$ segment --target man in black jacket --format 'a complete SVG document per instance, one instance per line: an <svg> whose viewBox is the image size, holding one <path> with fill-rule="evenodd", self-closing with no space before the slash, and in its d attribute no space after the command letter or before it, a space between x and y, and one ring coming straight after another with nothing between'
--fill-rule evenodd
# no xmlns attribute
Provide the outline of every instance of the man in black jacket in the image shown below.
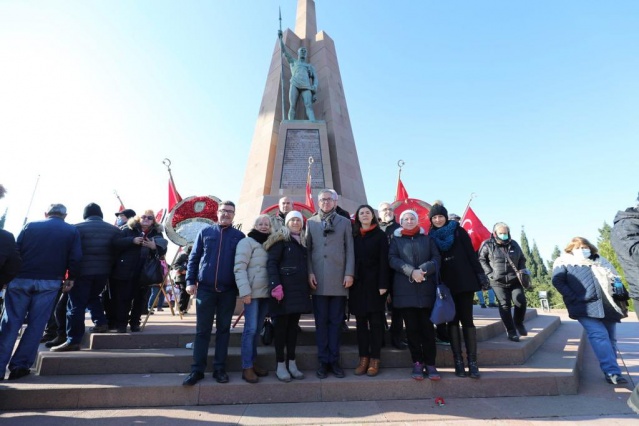
<svg viewBox="0 0 639 426"><path fill-rule="evenodd" d="M625 273L625 277L628 284L630 297L634 300L635 312L639 319L639 212L639 197L637 197L637 206L628 208L624 211L618 211L613 222L613 227L611 231L611 242L621 266ZM639 385L633 391L628 401L628 405L639 415Z"/></svg>
<svg viewBox="0 0 639 426"><path fill-rule="evenodd" d="M106 286L113 262L113 241L119 234L118 228L103 221L103 214L99 205L91 203L85 207L83 217L85 221L75 225L80 233L83 256L80 265L79 275L76 279L74 287L69 291L66 314L66 341L60 345L52 347L51 351L58 352L79 350L81 342L85 332L85 309L89 309L94 325L92 332L104 332L108 331L107 319L99 296Z"/></svg>

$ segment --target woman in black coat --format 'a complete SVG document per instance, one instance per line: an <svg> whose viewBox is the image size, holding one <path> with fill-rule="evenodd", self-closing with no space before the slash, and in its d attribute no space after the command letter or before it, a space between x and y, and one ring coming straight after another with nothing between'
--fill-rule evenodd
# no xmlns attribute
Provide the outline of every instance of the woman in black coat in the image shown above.
<svg viewBox="0 0 639 426"><path fill-rule="evenodd" d="M112 314L115 318L110 318L107 312L108 319L117 329L118 333L125 333L128 321L132 332L141 332L140 324L143 308L147 302L148 284L140 283L140 275L142 267L146 259L155 255L164 256L167 250L168 242L162 235L162 226L155 221L155 216L153 210L146 210L142 215L131 218L123 228L120 237L113 242L119 252L110 281L110 288L112 301L115 305Z"/></svg>
<svg viewBox="0 0 639 426"><path fill-rule="evenodd" d="M384 231L379 228L379 224L372 207L368 205L362 205L357 209L353 228L355 260L355 277L353 286L349 290L349 312L356 316L356 323L359 357L359 363L354 374L361 375L376 376L379 370L380 358L384 329L385 294L388 288L389 267L388 262L388 240Z"/></svg>
<svg viewBox="0 0 639 426"><path fill-rule="evenodd" d="M526 267L526 259L519 245L511 237L509 226L499 221L493 228L491 238L483 242L479 250L479 260L482 267L489 280L499 304L499 313L506 329L508 339L516 342L520 340L518 334L526 337L527 331L523 323L525 318L527 304L523 288L515 272ZM511 310L511 300L514 304L514 319ZM512 267L511 262L516 266L516 270Z"/></svg>
<svg viewBox="0 0 639 426"><path fill-rule="evenodd" d="M468 376L476 379L480 377L477 362L477 343L476 330L473 320L473 304L475 292L481 288L482 284L488 286L488 280L479 262L468 233L455 221L449 221L447 209L440 203L435 202L429 212L429 217L431 224L429 235L435 242L442 256L441 279L450 289L455 303L456 314L454 320L447 325L454 360L456 377L466 377L466 373L461 348L460 322L463 329L463 334L466 350L468 366Z"/></svg>
<svg viewBox="0 0 639 426"><path fill-rule="evenodd" d="M435 366L436 350L434 327L430 318L436 295L436 271L441 261L439 252L433 240L419 227L417 213L412 210L405 210L400 216L401 227L395 231L389 250L389 259L390 267L395 271L392 284L393 304L394 308L402 310L402 315L406 324L406 331L413 364L411 377L416 380L423 380L425 376L434 381L440 380L440 376Z"/></svg>
<svg viewBox="0 0 639 426"><path fill-rule="evenodd" d="M295 379L303 379L304 375L295 364L298 326L301 314L311 312L310 288L308 282L307 252L304 237L302 233L303 220L302 213L295 211L291 211L286 215L285 224L279 231L272 234L264 244L268 254L267 266L271 296L270 311L271 315L275 317L274 325L275 345L277 365L276 375L279 380L286 382L291 382L291 377ZM284 351L286 347L286 358Z"/></svg>

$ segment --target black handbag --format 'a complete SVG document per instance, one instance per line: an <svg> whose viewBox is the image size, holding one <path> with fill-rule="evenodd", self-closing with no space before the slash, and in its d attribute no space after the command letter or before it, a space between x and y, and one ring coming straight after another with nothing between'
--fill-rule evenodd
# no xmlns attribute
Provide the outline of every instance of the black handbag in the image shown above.
<svg viewBox="0 0 639 426"><path fill-rule="evenodd" d="M140 284L145 285L162 284L164 277L163 270L157 251L155 254L150 256L146 258L143 264L139 280Z"/></svg>
<svg viewBox="0 0 639 426"><path fill-rule="evenodd" d="M529 269L524 269L518 270L516 266L509 256L507 250L504 250L506 258L512 268L513 268L520 283L524 289L531 289L532 281Z"/></svg>
<svg viewBox="0 0 639 426"><path fill-rule="evenodd" d="M263 345L269 345L272 343L274 336L274 326L271 321L270 318L266 317L264 321L262 329L260 333Z"/></svg>

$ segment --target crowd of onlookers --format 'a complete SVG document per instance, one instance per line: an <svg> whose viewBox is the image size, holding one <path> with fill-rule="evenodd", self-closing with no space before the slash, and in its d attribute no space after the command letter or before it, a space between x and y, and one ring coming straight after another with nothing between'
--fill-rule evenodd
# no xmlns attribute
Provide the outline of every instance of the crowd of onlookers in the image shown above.
<svg viewBox="0 0 639 426"><path fill-rule="evenodd" d="M274 215L260 214L246 235L232 225L236 207L230 200L219 203L217 223L202 229L194 241L173 262L174 282L169 284L169 304L186 313L191 295L197 298L196 327L191 372L182 384L189 386L204 378L214 320L216 329L212 376L219 384L229 381L226 366L231 324L238 296L243 304L244 325L241 343L242 379L253 384L269 372L267 366L256 365L258 339L267 314L272 318L276 359L275 374L283 382L305 378L295 362L300 316L313 313L319 378L346 376L340 362L340 341L347 312L355 317L359 362L353 374L376 376L381 369L387 310L391 310L391 345L398 349L409 349L412 360L411 378L441 380L436 361L438 336L450 343L456 377L481 378L473 313L476 292L481 306L497 307L509 341L517 342L529 333L525 326L526 296L520 273L526 269L526 258L505 223L496 223L490 236L476 252L467 232L441 202L435 202L428 213L429 229L420 228L418 213L406 209L396 217L390 203L381 203L377 211L369 205L360 205L352 216L338 206L338 193L328 188L318 193L319 210L307 218L294 209L291 198L281 197ZM168 243L151 209L138 216L130 208L116 213L116 226L104 221L100 207L92 202L84 209L83 222L75 225L65 224L66 208L60 204L50 205L44 220L27 223L15 242L11 234L1 231L0 285L6 286L0 330L0 371L10 370L9 380L28 375L42 339L52 351L78 351L85 331L85 309L91 314L92 332L140 332L142 315L163 309L164 283L150 286L140 278L148 258L165 256ZM626 384L616 358L615 324L627 315L628 295L614 267L598 253L597 247L581 236L571 240L553 266L552 283L564 299L569 315L583 325L608 383ZM616 216L611 239L630 286L630 297L639 301L639 207L632 207ZM436 326L430 320L440 281L449 286L455 306L454 320ZM27 323L15 352L14 346L23 323ZM163 259L164 277L170 268ZM488 290L488 305L482 292Z"/></svg>

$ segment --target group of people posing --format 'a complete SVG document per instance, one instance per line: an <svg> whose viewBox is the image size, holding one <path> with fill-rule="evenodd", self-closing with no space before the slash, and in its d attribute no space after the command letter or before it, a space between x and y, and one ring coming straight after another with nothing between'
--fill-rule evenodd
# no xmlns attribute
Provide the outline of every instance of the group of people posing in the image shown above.
<svg viewBox="0 0 639 426"><path fill-rule="evenodd" d="M273 318L277 379L287 382L305 377L296 364L296 346L299 321L302 314L314 313L318 359L317 377L324 379L330 374L339 378L346 376L340 362L340 340L346 307L355 316L359 358L354 374L373 376L379 374L385 327L385 310L388 299L392 302L393 320L405 322L407 341L413 363L411 377L417 380L441 380L436 364L436 338L430 316L436 297L436 285L441 279L451 288L456 309L455 320L443 325L447 328L455 363L455 374L460 377L480 378L477 356L477 334L473 319L474 293L491 284L496 291L508 338L514 341L527 333L523 323L526 307L523 291L512 266L503 259L508 255L518 268L525 268L525 258L517 243L511 239L507 225L500 223L477 256L468 234L455 220L450 220L446 208L439 202L429 212L430 230L419 227L417 212L410 210L403 211L397 220L389 202L379 205L379 219L371 205L360 205L352 217L337 205L338 194L327 188L318 194L319 210L305 222L288 197L281 198L276 216L259 215L247 236L232 226L236 205L226 200L219 207L219 223L203 230L195 241L188 262L186 281L188 293L197 295L197 321L192 370L182 384L189 386L204 378L214 317L216 322L216 337L213 376L220 384L230 380L225 368L231 321L237 292L243 303L245 321L241 345L242 379L255 384L269 371L256 363L259 332L267 313ZM466 363L462 353L462 339L466 349ZM510 313L513 301L515 305L515 317Z"/></svg>

